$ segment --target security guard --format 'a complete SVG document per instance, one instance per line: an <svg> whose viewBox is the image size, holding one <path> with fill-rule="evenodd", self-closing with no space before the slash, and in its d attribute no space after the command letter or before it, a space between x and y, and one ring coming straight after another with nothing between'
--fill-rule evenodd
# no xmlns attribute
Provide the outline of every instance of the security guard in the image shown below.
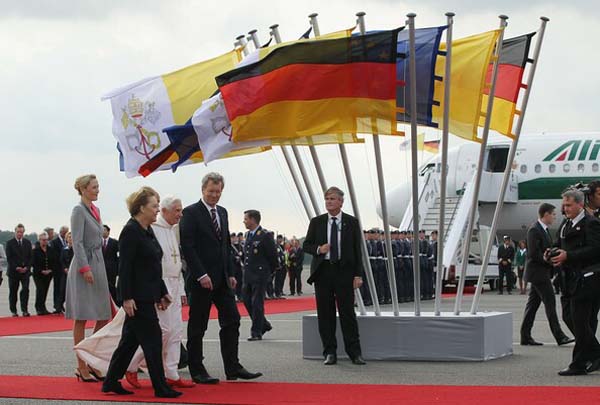
<svg viewBox="0 0 600 405"><path fill-rule="evenodd" d="M244 284L243 289L244 303L252 321L250 341L262 340L263 334L271 330L272 326L264 316L264 306L265 288L278 264L277 251L273 235L259 225L261 218L260 212L256 210L249 210L244 212L244 223L248 231L244 248Z"/></svg>

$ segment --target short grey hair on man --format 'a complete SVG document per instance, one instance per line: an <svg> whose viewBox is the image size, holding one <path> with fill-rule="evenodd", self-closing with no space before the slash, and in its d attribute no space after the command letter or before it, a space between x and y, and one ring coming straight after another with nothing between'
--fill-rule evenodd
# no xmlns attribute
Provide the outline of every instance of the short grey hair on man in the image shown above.
<svg viewBox="0 0 600 405"><path fill-rule="evenodd" d="M572 199L574 203L580 204L584 202L585 197L583 192L582 191L573 189L574 190L568 190L562 193L562 198Z"/></svg>
<svg viewBox="0 0 600 405"><path fill-rule="evenodd" d="M334 194L338 196L339 198L343 200L344 198L344 193L340 188L333 186L331 187L330 187L325 191L324 196L326 197L330 194Z"/></svg>
<svg viewBox="0 0 600 405"><path fill-rule="evenodd" d="M160 202L160 208L163 209L163 208L169 210L173 208L173 206L177 203L181 203L181 199L178 198L172 195L166 195Z"/></svg>
<svg viewBox="0 0 600 405"><path fill-rule="evenodd" d="M222 188L224 188L224 178L221 174L214 172L210 172L203 177L202 182L202 189L204 190L210 181L218 184L221 184Z"/></svg>
<svg viewBox="0 0 600 405"><path fill-rule="evenodd" d="M38 240L43 239L41 238L46 238L47 240L48 236L48 233L45 231L41 232L38 236Z"/></svg>

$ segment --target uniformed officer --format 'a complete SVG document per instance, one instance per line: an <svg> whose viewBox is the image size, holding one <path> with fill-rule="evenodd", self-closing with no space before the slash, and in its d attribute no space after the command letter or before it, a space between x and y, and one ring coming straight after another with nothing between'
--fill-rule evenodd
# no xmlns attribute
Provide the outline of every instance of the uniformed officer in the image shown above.
<svg viewBox="0 0 600 405"><path fill-rule="evenodd" d="M370 229L368 233L367 248L372 271L373 273L373 278L375 286L375 290L380 304L383 303L382 297L380 277L379 271L378 254L377 237L378 231L375 229Z"/></svg>
<svg viewBox="0 0 600 405"><path fill-rule="evenodd" d="M262 340L262 335L273 328L264 315L264 306L265 288L277 266L277 250L274 239L273 234L264 229L260 225L261 216L258 210L246 210L244 214L244 223L248 231L244 251L244 284L243 289L244 303L252 321L250 341Z"/></svg>
<svg viewBox="0 0 600 405"><path fill-rule="evenodd" d="M364 306L372 306L372 299L371 294L369 289L368 280L365 273L365 269L363 267L363 272L362 277L363 283L360 288L360 292L363 299ZM367 247L367 251L370 252L369 239L369 233L367 230L363 230L363 237L365 241Z"/></svg>
<svg viewBox="0 0 600 405"><path fill-rule="evenodd" d="M243 248L239 241L238 237L235 233L231 233L231 249L234 266L234 275L236 279L236 286L235 291L236 299L239 303L243 300L242 296L243 276Z"/></svg>
<svg viewBox="0 0 600 405"><path fill-rule="evenodd" d="M404 248L405 258L405 269L407 269L407 288L409 295L410 301L414 301L414 283L413 260L414 260L413 253L413 232L407 229Z"/></svg>
<svg viewBox="0 0 600 405"><path fill-rule="evenodd" d="M385 304L391 304L391 297L390 284L388 275L387 270L387 248L386 250L384 231L382 230L378 230L377 247L377 260L379 280L382 295L379 296L379 302Z"/></svg>
<svg viewBox="0 0 600 405"><path fill-rule="evenodd" d="M418 234L419 254L420 276L421 299L426 300L431 299L431 295L429 292L429 285L432 278L430 275L429 246L429 243L425 237L425 230L419 230Z"/></svg>
<svg viewBox="0 0 600 405"><path fill-rule="evenodd" d="M437 253L438 245L438 240L437 242L438 234L438 230L433 230L430 235L430 250L429 254L430 266L433 279L432 280L432 284L430 287L430 291L432 295L434 295L435 289L435 284L437 269L438 251Z"/></svg>
<svg viewBox="0 0 600 405"><path fill-rule="evenodd" d="M396 287L398 302L405 302L404 291L402 280L402 265L400 239L400 232L396 230L391 232L392 236L392 252L394 260L394 271L396 282Z"/></svg>

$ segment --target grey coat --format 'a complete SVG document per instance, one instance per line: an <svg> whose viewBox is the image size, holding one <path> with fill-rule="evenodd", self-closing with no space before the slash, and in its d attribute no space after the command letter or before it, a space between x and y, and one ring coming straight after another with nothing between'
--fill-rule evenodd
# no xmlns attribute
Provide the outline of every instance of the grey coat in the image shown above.
<svg viewBox="0 0 600 405"><path fill-rule="evenodd" d="M97 221L85 204L80 203L73 208L71 219L71 227L74 255L67 275L66 296L66 308L65 315L67 319L82 320L109 320L111 316L110 296L106 272L102 252L102 235L103 227L101 222ZM91 268L94 280L93 284L87 283L79 270L87 266Z"/></svg>

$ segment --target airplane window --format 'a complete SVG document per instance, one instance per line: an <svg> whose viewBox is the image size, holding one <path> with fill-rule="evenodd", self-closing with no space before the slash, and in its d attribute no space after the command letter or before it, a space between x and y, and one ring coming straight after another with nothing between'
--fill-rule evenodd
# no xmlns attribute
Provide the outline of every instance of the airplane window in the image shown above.
<svg viewBox="0 0 600 405"><path fill-rule="evenodd" d="M527 172L527 166L525 165L521 165L520 170L520 172L524 174L525 173Z"/></svg>
<svg viewBox="0 0 600 405"><path fill-rule="evenodd" d="M487 159L485 170L489 172L499 173L504 172L506 165L509 149L508 147L501 147L488 150L488 154Z"/></svg>
<svg viewBox="0 0 600 405"><path fill-rule="evenodd" d="M593 163L592 166L592 171L594 172L598 172L599 169L599 165L597 163Z"/></svg>
<svg viewBox="0 0 600 405"><path fill-rule="evenodd" d="M534 168L535 173L540 173L541 171L541 166L540 164L536 164Z"/></svg>
<svg viewBox="0 0 600 405"><path fill-rule="evenodd" d="M556 169L556 168L555 164L550 164L549 167L549 171L550 173L554 173Z"/></svg>
<svg viewBox="0 0 600 405"><path fill-rule="evenodd" d="M570 172L570 164L566 163L563 166L563 171L567 173Z"/></svg>
<svg viewBox="0 0 600 405"><path fill-rule="evenodd" d="M579 173L583 173L585 169L585 167L583 163L582 163L578 164L578 165L577 169Z"/></svg>

